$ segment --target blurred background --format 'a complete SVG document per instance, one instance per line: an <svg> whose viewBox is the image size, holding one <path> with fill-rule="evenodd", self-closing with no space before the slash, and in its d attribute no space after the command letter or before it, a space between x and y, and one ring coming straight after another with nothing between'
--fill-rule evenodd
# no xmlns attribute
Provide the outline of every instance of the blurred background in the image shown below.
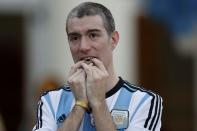
<svg viewBox="0 0 197 131"><path fill-rule="evenodd" d="M197 0L98 0L95 2L100 2L110 9L115 19L117 29L120 34L120 41L115 51L115 67L119 75L130 82L154 91L161 95L163 99L162 131L197 131ZM67 37L65 31L65 23L68 12L75 6L84 0L0 0L0 58L1 62L0 67L0 78L1 82L0 95L0 131L24 131L31 130L35 124L36 112L36 105L40 95L44 91L56 88L61 85L66 83L68 70L73 63L68 46Z"/></svg>

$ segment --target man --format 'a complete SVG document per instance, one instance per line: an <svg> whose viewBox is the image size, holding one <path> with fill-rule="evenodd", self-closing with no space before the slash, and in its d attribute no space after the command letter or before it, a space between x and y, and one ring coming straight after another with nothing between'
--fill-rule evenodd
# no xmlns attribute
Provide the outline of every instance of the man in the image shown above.
<svg viewBox="0 0 197 131"><path fill-rule="evenodd" d="M95 131L113 131L117 130L124 131L143 131L154 130L159 131L161 126L162 100L160 96L151 92L135 86L129 83L116 75L113 64L113 51L118 43L119 35L115 28L114 20L109 10L101 4L89 2L85 2L77 6L69 13L66 24L66 29L68 37L69 45L73 59L75 64L70 69L68 80L68 86L64 86L57 90L44 93L38 104L37 117L37 122L33 130L38 131Z"/></svg>

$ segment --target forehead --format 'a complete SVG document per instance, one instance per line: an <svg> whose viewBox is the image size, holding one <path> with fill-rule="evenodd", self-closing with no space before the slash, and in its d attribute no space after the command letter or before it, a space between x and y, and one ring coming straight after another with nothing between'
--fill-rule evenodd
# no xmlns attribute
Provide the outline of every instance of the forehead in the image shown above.
<svg viewBox="0 0 197 131"><path fill-rule="evenodd" d="M102 16L97 15L95 16L85 16L81 18L75 17L69 19L67 25L68 33L73 32L82 32L94 29L101 30L105 30L103 21L101 17Z"/></svg>

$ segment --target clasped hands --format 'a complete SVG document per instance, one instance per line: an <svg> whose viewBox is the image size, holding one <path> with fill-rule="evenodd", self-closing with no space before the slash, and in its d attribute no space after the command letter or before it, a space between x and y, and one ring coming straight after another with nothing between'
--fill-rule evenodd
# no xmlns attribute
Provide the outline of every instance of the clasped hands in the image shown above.
<svg viewBox="0 0 197 131"><path fill-rule="evenodd" d="M105 100L105 96L107 83L109 76L109 75L103 63L104 62L102 62L96 58L92 58L91 61L90 65L86 63L85 60L82 60L78 62L72 66L70 72L69 71L68 83L72 91L76 101L87 101L89 106L92 107L96 106L104 102Z"/></svg>

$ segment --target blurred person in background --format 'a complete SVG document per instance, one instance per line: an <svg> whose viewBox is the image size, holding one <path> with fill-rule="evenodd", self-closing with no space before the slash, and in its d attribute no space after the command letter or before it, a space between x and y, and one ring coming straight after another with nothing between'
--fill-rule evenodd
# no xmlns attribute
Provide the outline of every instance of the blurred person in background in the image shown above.
<svg viewBox="0 0 197 131"><path fill-rule="evenodd" d="M111 13L107 8L100 4L91 2L85 2L72 9L67 18L66 29L70 50L75 64L70 69L68 80L68 85L65 85L53 91L45 92L38 103L37 114L37 121L33 131L91 131L95 130L100 131L113 131L117 130L134 131L146 131L148 130L159 131L161 127L162 103L162 98L158 95L152 92L131 84L116 74L113 63L113 52L117 45L119 40L119 34L115 29L115 24L114 19Z"/></svg>

